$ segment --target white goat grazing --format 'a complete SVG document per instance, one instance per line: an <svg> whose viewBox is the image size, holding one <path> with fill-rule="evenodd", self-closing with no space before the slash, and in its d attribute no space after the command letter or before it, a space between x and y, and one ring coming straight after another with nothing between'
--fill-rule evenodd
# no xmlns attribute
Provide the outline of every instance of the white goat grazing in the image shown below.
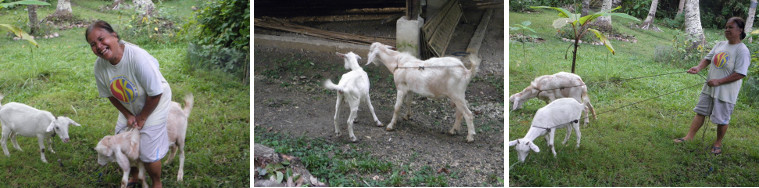
<svg viewBox="0 0 759 188"><path fill-rule="evenodd" d="M178 172L177 181L183 181L183 169L185 157L184 152L185 141L188 124L188 119L193 106L194 98L192 94L187 94L184 99L185 106L183 110L180 104L176 102L172 102L169 113L166 127L168 132L170 153L166 162L165 163L167 166L171 162L179 150L179 168Z"/></svg>
<svg viewBox="0 0 759 188"><path fill-rule="evenodd" d="M455 122L449 133L453 135L461 129L461 121L462 115L466 122L468 127L467 142L474 141L475 130L473 122L473 114L468 108L468 104L465 94L468 84L478 71L479 61L472 61L472 65L471 69L467 69L459 59L452 57L433 58L423 61L407 53L403 53L392 50L391 46L375 42L370 46L370 50L368 56L368 63L384 64L393 75L394 81L397 91L397 97L391 122L387 126L386 130L393 130L393 126L396 122L400 107L403 104L405 95L410 91L428 97L433 97L437 98L448 97L455 107ZM408 112L406 116L409 117L411 109L406 101Z"/></svg>
<svg viewBox="0 0 759 188"><path fill-rule="evenodd" d="M588 112L592 112L594 119L596 119L596 114L588 95L586 85L578 75L572 73L562 72L551 75L545 75L535 78L530 85L520 92L510 96L509 100L512 104L512 110L520 109L525 101L536 97L548 103L560 98L573 98L587 106L584 110L585 114L584 124L588 125L589 121Z"/></svg>
<svg viewBox="0 0 759 188"><path fill-rule="evenodd" d="M68 130L69 128L69 123L79 127L81 125L67 117L61 116L57 118L47 111L39 110L24 104L13 102L0 106L0 122L2 125L2 140L0 140L0 145L2 145L3 151L6 156L10 156L7 147L7 139L10 138L14 148L23 151L16 141L16 135L31 137L37 137L40 149L41 159L44 163L48 163L45 157L45 147L44 140L47 139L49 147L48 148L51 153L55 153L52 147L52 137L58 134L60 139L66 144L69 140ZM0 96L1 101L3 96Z"/></svg>
<svg viewBox="0 0 759 188"><path fill-rule="evenodd" d="M362 69L358 63L359 56L350 51L348 54L335 53L344 59L344 67L351 71L347 73L343 74L338 84L336 85L329 79L324 82L324 87L331 90L337 90L338 94L336 103L334 120L335 132L338 136L340 135L339 122L338 123L340 107L343 100L349 104L350 110L350 114L347 122L349 135L352 142L358 141L353 132L353 124L356 117L359 105L363 100L367 104L375 121L377 126L382 126L382 123L378 120L371 102L369 93L370 85L367 73Z"/></svg>
<svg viewBox="0 0 759 188"><path fill-rule="evenodd" d="M529 149L535 152L540 152L540 148L532 142L539 136L544 135L548 145L551 149L552 152L555 158L556 154L554 146L554 137L556 129L566 127L568 130L565 138L562 144L566 144L570 136L572 128L576 131L577 141L576 147L579 148L581 136L579 125L579 120L581 116L584 105L571 98L562 98L556 100L541 108L536 112L531 125L527 133L523 138L515 140L509 142L509 146L515 146L518 153L519 161L523 162L529 153ZM569 126L571 123L571 129Z"/></svg>
<svg viewBox="0 0 759 188"><path fill-rule="evenodd" d="M123 188L127 186L131 167L134 163L138 168L138 178L142 183L142 187L149 187L145 179L145 175L144 164L139 159L140 132L136 129L131 129L131 130L120 133L116 135L109 135L104 137L99 141L94 149L95 149L98 154L98 164L102 166L106 165L107 163L115 161L124 173L121 182L121 187Z"/></svg>

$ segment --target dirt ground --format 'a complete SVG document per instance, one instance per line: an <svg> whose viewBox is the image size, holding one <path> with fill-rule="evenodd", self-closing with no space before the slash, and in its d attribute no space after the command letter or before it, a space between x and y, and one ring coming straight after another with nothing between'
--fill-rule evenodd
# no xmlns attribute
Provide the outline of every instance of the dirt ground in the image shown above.
<svg viewBox="0 0 759 188"><path fill-rule="evenodd" d="M354 132L359 139L358 143L351 143L347 135L347 123L348 110L345 106L340 109L342 136L336 136L333 129L336 93L323 88L320 83L330 77L336 83L344 72L342 59L332 53L303 51L298 49L271 48L254 45L254 125L277 130L293 136L305 136L313 138L321 138L346 147L362 146L374 156L397 165L408 165L415 171L426 165L438 170L449 165L449 171L458 172L458 177L449 179L449 186L467 186L502 185L494 182L493 177L504 178L504 97L503 90L504 44L503 9L497 9L491 19L485 39L480 50L482 61L479 73L470 83L466 92L470 108L475 113L474 122L477 133L473 143L465 143L466 133L451 136L447 134L454 121L454 110L448 105L448 99L434 99L413 95L411 120L400 120L392 132L385 131L385 127L376 127L365 103L360 106ZM359 62L370 77L372 102L379 120L386 125L390 121L395 101L395 89L390 72L383 66L367 65L365 59ZM377 36L394 36L394 24L381 25L378 20L334 23L312 23L306 25L329 30ZM457 28L448 52L464 51L484 11L478 10L470 11L465 15L467 22L461 22ZM290 34L256 28L255 33L285 35ZM365 58L367 54L358 54Z"/></svg>

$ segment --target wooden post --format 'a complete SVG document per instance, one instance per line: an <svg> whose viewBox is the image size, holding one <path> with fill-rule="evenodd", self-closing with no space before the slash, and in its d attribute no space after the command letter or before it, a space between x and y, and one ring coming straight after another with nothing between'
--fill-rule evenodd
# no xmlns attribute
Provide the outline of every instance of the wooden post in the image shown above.
<svg viewBox="0 0 759 188"><path fill-rule="evenodd" d="M420 3L419 0L406 0L406 18L409 20L416 20L418 15L419 15L419 7Z"/></svg>

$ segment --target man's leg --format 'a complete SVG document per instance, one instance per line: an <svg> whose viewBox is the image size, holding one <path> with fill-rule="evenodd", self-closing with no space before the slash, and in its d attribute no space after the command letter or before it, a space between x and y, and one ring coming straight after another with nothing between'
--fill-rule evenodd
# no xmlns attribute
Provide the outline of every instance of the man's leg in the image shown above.
<svg viewBox="0 0 759 188"><path fill-rule="evenodd" d="M702 126L703 125L705 120L705 116L697 114L696 114L692 122L688 133L683 139L687 141L690 140L692 140L698 131Z"/></svg>
<svg viewBox="0 0 759 188"><path fill-rule="evenodd" d="M725 125L718 125L717 133L717 137L713 145L715 147L721 147L722 145L722 140L727 130L729 125L727 124L723 124Z"/></svg>

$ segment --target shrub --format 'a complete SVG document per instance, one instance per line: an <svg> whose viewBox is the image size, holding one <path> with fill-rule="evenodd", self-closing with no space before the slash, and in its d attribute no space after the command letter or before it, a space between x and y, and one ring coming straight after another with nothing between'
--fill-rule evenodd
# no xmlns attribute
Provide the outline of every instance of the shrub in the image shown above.
<svg viewBox="0 0 759 188"><path fill-rule="evenodd" d="M250 0L216 0L207 2L204 6L195 12L195 19L185 24L183 33L186 33L191 39L191 44L188 48L188 60L192 66L205 68L218 69L241 76L247 76L249 54L250 22L249 20L250 12L249 8Z"/></svg>

